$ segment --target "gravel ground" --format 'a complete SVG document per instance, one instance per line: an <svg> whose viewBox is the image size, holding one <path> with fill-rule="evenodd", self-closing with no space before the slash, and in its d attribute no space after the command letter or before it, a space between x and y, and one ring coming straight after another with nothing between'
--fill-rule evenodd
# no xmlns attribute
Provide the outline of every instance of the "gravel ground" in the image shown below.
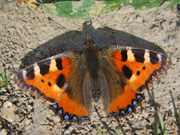
<svg viewBox="0 0 180 135"><path fill-rule="evenodd" d="M175 8L165 10L166 4L161 7L140 11L136 11L131 7L124 7L117 11L107 14L105 14L85 20L79 19L72 19L60 18L50 14L43 8L34 9L25 5L19 7L15 6L10 9L4 11L0 11L0 73L10 77L10 82L7 89L0 86L0 91L6 92L0 96L0 135L10 134L9 135L21 134L26 135L37 135L82 134L98 134L96 126L105 134L116 134L117 131L124 135L129 134L147 135L154 133L155 109L161 112L165 125L168 134L177 134L178 130L177 108L180 106L180 90L178 90L180 86L180 38L180 20L178 12ZM79 124L62 122L60 118L51 110L49 109L47 104L43 103L40 99L26 92L22 92L13 81L14 76L20 69L50 56L69 50L82 50L84 41L87 34L91 35L93 39L97 42L98 46L101 47L114 44L139 47L162 51L162 48L172 60L172 64L166 75L161 75L151 86L149 90L145 90L145 99L142 103L142 106L137 108L136 112L118 120L114 119L107 120L102 113L101 106L97 105L93 113L93 120L88 123ZM158 133L162 133L160 129Z"/></svg>

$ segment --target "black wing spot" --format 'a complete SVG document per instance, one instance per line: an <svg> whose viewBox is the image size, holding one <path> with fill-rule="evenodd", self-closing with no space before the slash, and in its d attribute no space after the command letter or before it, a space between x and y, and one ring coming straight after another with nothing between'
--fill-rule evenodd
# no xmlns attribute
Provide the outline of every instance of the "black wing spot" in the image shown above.
<svg viewBox="0 0 180 135"><path fill-rule="evenodd" d="M62 61L61 58L57 58L59 59L56 59L56 65L59 70L62 70L63 69L62 65Z"/></svg>
<svg viewBox="0 0 180 135"><path fill-rule="evenodd" d="M139 76L140 75L140 71L138 71L135 73Z"/></svg>
<svg viewBox="0 0 180 135"><path fill-rule="evenodd" d="M48 84L49 86L53 86L52 85L49 81Z"/></svg>
<svg viewBox="0 0 180 135"><path fill-rule="evenodd" d="M129 79L130 79L132 75L132 71L133 70L129 69L129 66L128 68L125 64L122 68L123 72L123 73L125 76L126 77Z"/></svg>
<svg viewBox="0 0 180 135"><path fill-rule="evenodd" d="M48 61L43 62L45 61L38 63L38 65L40 69L40 74L43 76L48 73L49 73L50 60L46 60Z"/></svg>
<svg viewBox="0 0 180 135"><path fill-rule="evenodd" d="M65 82L65 76L62 74L60 74L57 79L56 82L57 85L61 88L62 88Z"/></svg>
<svg viewBox="0 0 180 135"><path fill-rule="evenodd" d="M144 65L142 69L145 70L146 68Z"/></svg>
<svg viewBox="0 0 180 135"><path fill-rule="evenodd" d="M121 51L122 61L127 61L127 50L123 50Z"/></svg>
<svg viewBox="0 0 180 135"><path fill-rule="evenodd" d="M139 50L133 49L132 51L134 54L134 56L137 62L143 63L145 59L144 58L145 50Z"/></svg>
<svg viewBox="0 0 180 135"><path fill-rule="evenodd" d="M43 79L40 81L44 83L44 80Z"/></svg>
<svg viewBox="0 0 180 135"><path fill-rule="evenodd" d="M152 64L157 64L159 60L159 58L158 58L156 53L152 52L150 52L150 60Z"/></svg>
<svg viewBox="0 0 180 135"><path fill-rule="evenodd" d="M27 69L27 72L26 77L29 79L27 80L31 80L35 78L34 69L35 68L29 68L31 69Z"/></svg>

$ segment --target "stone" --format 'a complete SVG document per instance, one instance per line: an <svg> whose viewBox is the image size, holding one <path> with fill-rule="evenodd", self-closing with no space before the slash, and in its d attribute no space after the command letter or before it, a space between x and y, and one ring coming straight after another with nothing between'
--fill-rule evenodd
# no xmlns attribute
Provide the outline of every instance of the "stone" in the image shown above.
<svg viewBox="0 0 180 135"><path fill-rule="evenodd" d="M0 129L0 135L7 135L7 133L6 129L2 129L1 131Z"/></svg>
<svg viewBox="0 0 180 135"><path fill-rule="evenodd" d="M16 122L20 120L18 116L15 112L18 110L17 106L12 103L13 102L7 101L3 104L3 105L0 110L2 110L0 112L0 116L10 122L15 122L16 120Z"/></svg>

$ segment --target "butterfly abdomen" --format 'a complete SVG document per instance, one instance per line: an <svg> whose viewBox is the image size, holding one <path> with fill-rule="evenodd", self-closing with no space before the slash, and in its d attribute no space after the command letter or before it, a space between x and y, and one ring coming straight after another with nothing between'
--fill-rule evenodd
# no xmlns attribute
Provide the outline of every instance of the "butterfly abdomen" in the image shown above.
<svg viewBox="0 0 180 135"><path fill-rule="evenodd" d="M90 80L92 91L92 98L97 102L99 99L101 94L100 87L100 83L99 70L100 66L99 55L100 52L98 48L97 47L97 46L92 45L88 45L84 51L83 54L83 59L87 73L90 78Z"/></svg>

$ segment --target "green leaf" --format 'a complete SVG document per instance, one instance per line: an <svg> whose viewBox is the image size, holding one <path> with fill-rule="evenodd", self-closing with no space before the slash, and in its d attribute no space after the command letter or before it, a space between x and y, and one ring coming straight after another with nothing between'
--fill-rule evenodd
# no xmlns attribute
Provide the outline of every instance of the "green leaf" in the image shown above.
<svg viewBox="0 0 180 135"><path fill-rule="evenodd" d="M167 8L165 9L170 8L179 4L180 4L180 0L174 0L170 5L166 7Z"/></svg>
<svg viewBox="0 0 180 135"><path fill-rule="evenodd" d="M96 128L96 129L100 135L104 135L103 134L98 127L97 125Z"/></svg>
<svg viewBox="0 0 180 135"><path fill-rule="evenodd" d="M92 16L96 16L102 13L106 13L111 12L118 9L120 7L121 3L119 0L114 0L108 1L110 0L100 1L89 0L73 1L65 1L53 3L43 3L38 0L37 1L37 3L43 6L52 14L62 17L78 19L83 19L88 18Z"/></svg>
<svg viewBox="0 0 180 135"><path fill-rule="evenodd" d="M0 92L0 95L4 95L5 92Z"/></svg>
<svg viewBox="0 0 180 135"><path fill-rule="evenodd" d="M50 13L58 16L61 17L69 18L80 19L90 18L92 16L97 16L104 13L108 13L118 9L119 8L123 5L125 6L129 5L133 6L136 10L148 9L160 6L166 1L173 1L167 8L180 4L180 0L100 0L82 0L64 1L50 3L40 2L40 0L36 0L37 4L39 4L46 8Z"/></svg>
<svg viewBox="0 0 180 135"><path fill-rule="evenodd" d="M147 9L155 7L157 7L163 4L162 0L128 0L130 1L126 0L123 0L122 2L126 7L126 5L130 5L134 7L134 8L138 10Z"/></svg>
<svg viewBox="0 0 180 135"><path fill-rule="evenodd" d="M159 121L158 115L156 115L155 118L155 135L158 135L158 131Z"/></svg>
<svg viewBox="0 0 180 135"><path fill-rule="evenodd" d="M7 90L8 86L8 83L10 79L10 77L7 77L3 74L1 75L2 81L0 81L1 86L4 86Z"/></svg>
<svg viewBox="0 0 180 135"><path fill-rule="evenodd" d="M155 118L155 135L158 135L158 129L159 123L160 121L161 128L163 132L163 135L166 135L167 134L166 131L164 123L161 115L159 111L157 111L157 114Z"/></svg>

